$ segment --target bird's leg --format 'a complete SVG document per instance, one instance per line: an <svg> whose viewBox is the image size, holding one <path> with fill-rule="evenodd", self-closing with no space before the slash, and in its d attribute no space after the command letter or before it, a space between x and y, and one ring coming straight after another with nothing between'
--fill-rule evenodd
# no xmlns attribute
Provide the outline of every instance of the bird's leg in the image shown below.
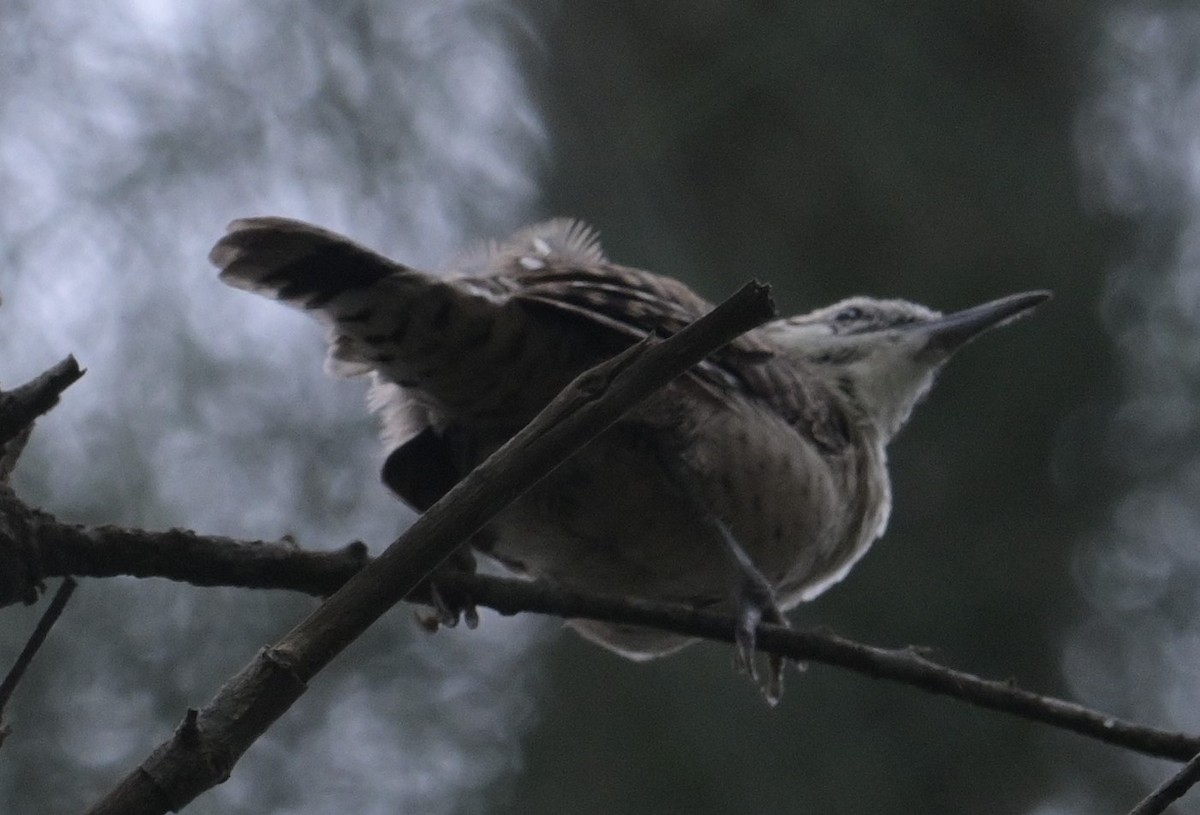
<svg viewBox="0 0 1200 815"><path fill-rule="evenodd" d="M418 623L428 631L435 632L441 627L455 627L461 619L469 629L475 629L479 622L478 612L474 603L469 599L455 603L448 600L438 587L438 575L448 573L461 573L474 574L476 570L476 560L469 546L464 545L456 549L447 560L432 573L426 581L432 612L416 611L415 615Z"/></svg>
<svg viewBox="0 0 1200 815"><path fill-rule="evenodd" d="M790 625L775 601L774 588L767 577L757 568L749 554L736 538L725 521L716 515L702 492L694 474L681 462L675 459L668 459L664 461L668 476L702 519L711 527L719 544L732 561L740 579L735 600L736 625L734 666L738 672L747 673L757 684L758 678L755 661L757 629L762 621L786 626ZM783 658L772 653L768 658L768 673L766 685L761 689L769 704L776 705L782 696Z"/></svg>
<svg viewBox="0 0 1200 815"><path fill-rule="evenodd" d="M788 626L788 621L776 603L773 588L767 578L754 564L749 555L733 535L726 523L709 512L707 517L727 553L738 569L741 579L736 600L737 626L735 630L736 651L734 659L735 669L747 673L756 683L758 678L755 665L757 629L762 621ZM782 696L783 658L775 654L769 654L767 684L762 690L769 704L776 705Z"/></svg>
<svg viewBox="0 0 1200 815"><path fill-rule="evenodd" d="M459 432L453 429L438 431L428 426L389 453L381 474L383 482L412 507L422 512L426 511L445 495L459 479L461 473L470 469ZM474 604L468 601L451 604L439 589L437 579L439 574L454 573L475 574L476 563L469 543L459 547L430 576L425 582L433 612L416 612L417 621L432 633L442 626L454 627L461 617L472 630L478 625L478 615Z"/></svg>

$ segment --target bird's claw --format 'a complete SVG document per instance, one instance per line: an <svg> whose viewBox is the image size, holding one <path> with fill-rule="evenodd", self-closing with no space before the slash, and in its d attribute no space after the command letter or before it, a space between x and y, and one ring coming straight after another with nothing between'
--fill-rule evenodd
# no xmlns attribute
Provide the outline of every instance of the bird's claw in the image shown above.
<svg viewBox="0 0 1200 815"><path fill-rule="evenodd" d="M737 623L735 631L735 642L734 667L738 672L747 674L758 686L759 680L756 664L757 630L762 621L788 626L788 622L777 605L769 585L756 570L757 579L748 575L739 594L737 604ZM774 706L780 701L783 691L783 657L776 654L768 654L768 661L766 683L759 686L768 704Z"/></svg>
<svg viewBox="0 0 1200 815"><path fill-rule="evenodd" d="M433 612L418 610L414 614L418 623L430 633L434 633L442 627L451 628L456 627L461 620L469 630L475 630L479 624L479 617L476 605L468 598L459 598L449 599L440 589L438 583L438 575L445 572L474 574L475 570L475 559L466 548L457 551L446 564L427 579L428 598Z"/></svg>
<svg viewBox="0 0 1200 815"><path fill-rule="evenodd" d="M681 491L711 527L717 540L733 564L741 580L736 602L737 621L734 634L735 642L734 666L736 671L747 674L758 685L758 676L755 662L757 630L762 621L788 626L788 622L776 602L773 586L735 536L727 523L711 511L708 503L693 474L677 463L668 462L667 471ZM768 654L768 674L766 684L759 686L769 704L773 706L780 701L783 690L783 656Z"/></svg>
<svg viewBox="0 0 1200 815"><path fill-rule="evenodd" d="M429 581L429 595L434 611L431 617L440 625L449 628L456 627L460 619L468 629L473 630L478 627L479 621L478 612L475 604L468 599L456 603L449 601L439 588L437 580L434 578Z"/></svg>

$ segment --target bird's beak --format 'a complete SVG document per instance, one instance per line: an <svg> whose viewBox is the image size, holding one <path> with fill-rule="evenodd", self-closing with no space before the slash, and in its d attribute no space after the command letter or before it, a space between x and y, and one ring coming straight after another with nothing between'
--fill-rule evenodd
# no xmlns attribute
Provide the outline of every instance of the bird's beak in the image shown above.
<svg viewBox="0 0 1200 815"><path fill-rule="evenodd" d="M1023 316L1052 296L1051 292L1043 290L1014 294L961 311L944 316L935 320L914 326L928 337L925 352L944 359L976 337L989 330L1009 323Z"/></svg>

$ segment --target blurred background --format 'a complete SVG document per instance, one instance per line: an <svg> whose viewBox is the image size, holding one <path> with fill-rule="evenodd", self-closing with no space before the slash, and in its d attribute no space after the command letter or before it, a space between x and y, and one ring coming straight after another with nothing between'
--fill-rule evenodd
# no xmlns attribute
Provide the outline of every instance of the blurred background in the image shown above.
<svg viewBox="0 0 1200 815"><path fill-rule="evenodd" d="M879 645L924 644L950 664L1172 729L1200 731L1200 79L1200 3L995 0L974 3L496 2L111 2L99 10L62 0L11 0L0 7L0 380L14 386L72 352L90 372L39 427L15 479L22 496L71 522L170 527L334 548L359 537L377 551L412 521L376 480L382 457L359 383L324 378L322 331L301 315L219 285L204 255L232 217L274 213L317 221L414 265L433 267L460 248L550 215L578 215L600 228L610 257L680 277L714 300L753 277L771 282L784 312L801 312L854 293L907 297L947 311L1027 288L1053 288L1057 298L1035 316L964 351L890 451L896 506L888 534L847 579L794 618ZM1074 736L818 665L792 676L782 706L769 711L749 683L731 674L729 648L706 643L654 664L631 665L539 619L485 617L479 630L424 635L399 608L345 654L242 760L231 779L187 808L194 813L723 813L728 812L1123 813L1173 768ZM311 598L123 579L84 582L6 713L14 731L0 754L0 809L6 812L77 812L131 769L228 676L315 605ZM10 665L42 608L0 610L0 667ZM1177 810L1200 813L1200 792Z"/></svg>

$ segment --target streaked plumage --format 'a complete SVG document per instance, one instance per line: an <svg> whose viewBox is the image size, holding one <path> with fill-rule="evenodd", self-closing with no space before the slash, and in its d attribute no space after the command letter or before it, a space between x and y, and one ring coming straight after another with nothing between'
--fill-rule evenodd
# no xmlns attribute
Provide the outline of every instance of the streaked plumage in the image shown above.
<svg viewBox="0 0 1200 815"><path fill-rule="evenodd" d="M779 320L744 335L659 392L505 511L473 544L517 571L579 589L712 606L730 606L744 579L702 515L707 511L724 524L774 590L776 602L784 610L818 594L843 576L884 529L891 504L884 449L952 351L976 333L1025 312L1046 296L1034 292L989 304L953 332L952 320L915 304L857 298L801 317ZM210 255L226 283L306 309L330 328L329 371L342 375L371 375L370 403L382 418L389 455L383 480L408 503L422 510L522 426L578 373L649 333L669 335L708 311L712 305L675 279L612 263L604 256L594 232L577 222L559 219L525 229L498 245L457 260L449 273L438 277L395 263L340 236L300 222L276 218L236 220ZM582 634L633 659L669 653L688 641L671 633L576 621Z"/></svg>

